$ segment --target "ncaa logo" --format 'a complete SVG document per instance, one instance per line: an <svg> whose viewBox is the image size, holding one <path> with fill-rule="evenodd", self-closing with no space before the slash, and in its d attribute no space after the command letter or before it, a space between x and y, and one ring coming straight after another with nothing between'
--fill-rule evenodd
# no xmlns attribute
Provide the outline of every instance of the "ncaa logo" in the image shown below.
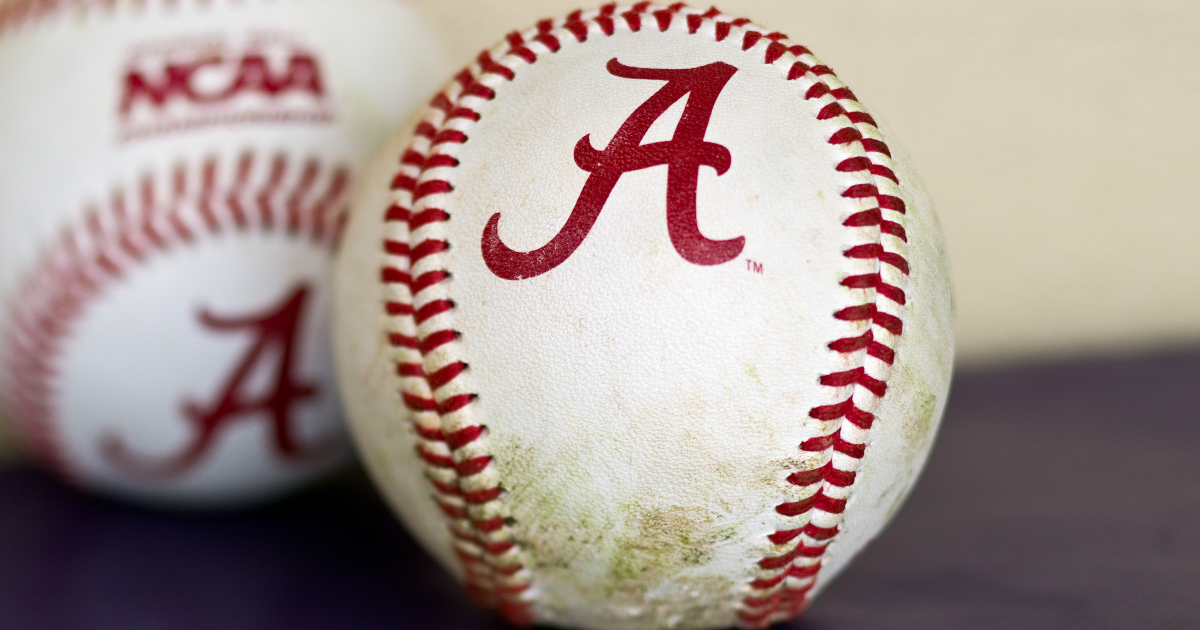
<svg viewBox="0 0 1200 630"><path fill-rule="evenodd" d="M311 49L288 38L273 35L256 37L239 46L218 38L169 42L140 48L131 55L120 77L120 98L117 108L121 139L125 141L206 127L236 124L328 124L333 122L333 114L319 56Z"/></svg>

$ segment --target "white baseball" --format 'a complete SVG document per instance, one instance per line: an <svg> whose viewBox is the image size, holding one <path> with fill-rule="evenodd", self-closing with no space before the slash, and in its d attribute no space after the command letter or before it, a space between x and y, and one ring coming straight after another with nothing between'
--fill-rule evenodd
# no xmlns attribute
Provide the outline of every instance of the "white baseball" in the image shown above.
<svg viewBox="0 0 1200 630"><path fill-rule="evenodd" d="M381 154L352 213L335 278L335 352L352 430L373 474L410 530L481 601L515 621L601 629L760 627L796 615L889 520L918 476L940 421L952 369L952 301L941 235L927 195L888 131L819 60L784 36L722 13L642 4L548 20L481 55Z"/></svg>
<svg viewBox="0 0 1200 630"><path fill-rule="evenodd" d="M379 147L378 139L428 96L446 69L441 52L401 0L88 0L54 3L18 0L0 10L0 273L3 405L34 454L83 487L140 501L195 506L239 504L278 495L347 461L350 451L341 418L327 330L330 262L357 170Z"/></svg>

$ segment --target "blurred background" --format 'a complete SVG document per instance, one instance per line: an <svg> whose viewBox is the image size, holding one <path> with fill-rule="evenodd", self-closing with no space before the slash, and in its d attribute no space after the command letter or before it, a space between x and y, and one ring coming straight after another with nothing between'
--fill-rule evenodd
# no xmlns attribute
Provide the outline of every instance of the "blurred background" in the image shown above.
<svg viewBox="0 0 1200 630"><path fill-rule="evenodd" d="M1124 628L1188 628L1200 623L1200 552L1193 529L1200 524L1196 380L1200 375L1200 267L1194 254L1200 231L1200 199L1189 181L1200 168L1200 4L1191 0L907 0L723 0L718 8L780 31L812 50L891 126L918 168L940 214L950 254L957 299L957 377L945 425L924 480L895 524L797 628ZM82 570L41 527L88 513L91 548L119 556L149 540L152 547L121 560L86 558L86 570L153 557L201 556L232 544L242 556L196 560L210 570L244 572L312 548L324 549L311 563L276 569L297 583L272 594L265 620L319 623L322 609L307 602L305 575L346 585L332 595L361 612L348 627L398 627L375 622L391 614L445 627L486 627L495 620L456 603L453 588L408 541L379 555L373 541L394 539L399 529L355 473L289 502L220 521L186 521L73 496L22 470L0 480L0 501L32 496L33 511L0 527L0 537L21 535L30 558L50 558L47 570ZM578 7L576 0L411 0L462 65L508 32ZM106 598L137 597L111 585L78 583L74 598L101 607ZM0 573L0 609L44 591ZM210 593L229 606L241 601L236 580ZM10 439L0 434L0 462L21 461ZM421 598L453 615L433 616L419 606ZM856 597L865 589L884 593L865 605ZM202 582L172 573L181 590ZM203 551L187 551L176 542L186 535ZM170 531L163 541L138 533ZM340 517L366 518L360 529ZM148 582L128 588L176 588ZM66 622L44 627L96 627Z"/></svg>

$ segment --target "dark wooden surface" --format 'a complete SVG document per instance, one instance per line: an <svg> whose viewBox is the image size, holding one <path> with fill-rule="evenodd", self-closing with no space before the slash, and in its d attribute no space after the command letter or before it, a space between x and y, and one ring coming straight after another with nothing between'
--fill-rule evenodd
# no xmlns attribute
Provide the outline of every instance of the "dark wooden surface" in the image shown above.
<svg viewBox="0 0 1200 630"><path fill-rule="evenodd" d="M924 477L897 519L817 601L792 630L1200 629L1200 351L1174 354L962 372L957 376L943 429ZM469 605L450 578L411 542L359 473L354 472L275 505L246 512L196 516L153 512L83 496L30 469L0 469L0 629L347 629L436 628L441 630L504 628L494 617Z"/></svg>

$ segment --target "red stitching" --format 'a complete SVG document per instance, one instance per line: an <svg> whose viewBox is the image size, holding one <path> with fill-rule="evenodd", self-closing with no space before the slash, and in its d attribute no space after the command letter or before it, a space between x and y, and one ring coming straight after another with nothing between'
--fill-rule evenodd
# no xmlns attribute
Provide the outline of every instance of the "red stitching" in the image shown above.
<svg viewBox="0 0 1200 630"><path fill-rule="evenodd" d="M845 121L827 140L848 153L834 168L868 180L848 186L841 195L857 209L842 221L862 241L842 253L859 270L873 265L874 270L847 275L839 281L863 301L832 312L834 319L866 326L852 336L831 341L826 347L851 359L853 367L818 377L841 402L811 407L808 415L826 424L825 432L798 445L802 451L827 453L826 461L814 469L793 471L786 479L793 487L817 487L803 499L781 502L775 509L783 517L801 519L824 513L820 523L807 520L767 536L781 550L757 562L764 574L751 581L738 613L744 627L762 627L798 614L806 604L830 541L836 537L856 471L834 467L864 457L867 447L862 435L876 420L870 409L886 393L888 368L895 360L894 346L904 327L896 309L904 305L908 261L882 237L887 235L905 243L904 202L892 193L898 183L887 144L877 137L876 123L847 88L803 46L791 44L783 34L753 28L747 20L723 15L714 8L700 13L678 3L662 9L641 1L621 13L613 3L587 15L577 10L559 21L543 20L532 30L508 34L506 52L484 52L431 107L394 179L396 205L413 211L387 211L387 220L401 231L385 239L384 252L406 270L421 260L424 281L387 281L390 262L380 274L388 292L410 308L396 315L389 339L405 358L417 347L426 369L402 373L403 397L414 413L421 456L440 463L430 476L456 539L455 550L463 563L469 590L478 601L497 607L511 622L530 623L529 602L517 595L528 591L530 576L516 559L521 547L511 539L511 520L501 517L472 519L472 508L503 498L502 486L465 489L457 477L492 471L493 458L486 452L485 431L462 413L478 400L473 394L455 393L439 401L434 392L451 385L470 368L449 358L445 348L461 336L451 329L432 330L419 338L406 331L418 322L432 322L454 308L443 284L449 273L425 259L451 247L435 229L451 216L436 206L439 196L454 189L448 176L433 169L458 165L450 154L433 163L433 144L459 144L470 141L462 125L447 126L454 119L476 121L479 117L466 98L495 98L491 83L514 80L516 66L536 63L540 54L554 54L566 41L585 42L595 29L610 37L619 26L637 33L650 24L665 32L677 24L691 34L699 34L711 22L711 37L718 43L730 38L747 54L760 54L764 64L778 64L786 80L811 82L802 98L825 100L816 116L820 121ZM458 426L448 439L437 427ZM393 243L410 242L420 243L409 250ZM436 407L441 419L422 416Z"/></svg>
<svg viewBox="0 0 1200 630"><path fill-rule="evenodd" d="M521 573L522 566L511 559L516 545L507 531L507 521L491 516L473 520L472 513L503 495L501 487L463 489L458 479L482 474L493 464L491 455L470 451L487 430L471 424L446 434L442 427L443 418L460 414L476 400L474 394L456 393L441 398L435 393L451 384L470 367L458 360L424 369L428 359L459 339L459 333L445 328L419 335L418 326L454 309L454 301L438 296L435 289L450 277L444 269L426 269L414 274L413 266L451 247L440 238L414 238L417 231L448 220L451 215L427 204L452 189L444 179L419 176L434 169L457 166L457 159L434 151L434 145L466 142L466 135L442 126L451 119L478 120L478 115L470 109L451 105L450 95L442 93L431 104L433 115L419 125L424 133L417 136L393 179L394 199L384 218L397 232L385 239L383 249L388 259L380 273L390 302L407 305L406 313L385 307L393 323L387 339L397 351L397 374L401 379L401 398L412 412L419 456L427 463L427 475L455 542L455 552L462 562L468 590L479 603L496 607L516 623L532 620L520 596L530 585ZM491 91L466 72L458 77L459 93L490 99ZM512 74L485 53L478 57L479 65L501 76ZM539 27L540 43L552 49L556 43L544 23ZM514 48L530 51L523 36L515 33L508 38ZM411 248L398 243L417 242Z"/></svg>
<svg viewBox="0 0 1200 630"><path fill-rule="evenodd" d="M763 34L757 31L747 30L743 37L742 48L743 52L751 48L762 38Z"/></svg>
<svg viewBox="0 0 1200 630"><path fill-rule="evenodd" d="M15 29L28 23L47 18L73 8L82 8L86 9L97 8L113 9L116 4L115 0L15 0L0 7L0 33Z"/></svg>
<svg viewBox="0 0 1200 630"><path fill-rule="evenodd" d="M384 249L387 253L400 256L408 256L412 253L407 243L397 242L398 241L387 240L385 242Z"/></svg>
<svg viewBox="0 0 1200 630"><path fill-rule="evenodd" d="M85 306L147 258L169 251L206 234L215 236L233 228L286 233L309 240L330 251L335 247L346 210L349 175L347 167L329 167L312 158L297 170L283 153L266 160L247 152L237 159L232 182L221 184L221 167L216 157L203 160L198 167L179 165L161 179L147 176L136 185L136 205L130 206L131 197L123 188L115 191L106 205L89 209L80 223L64 230L59 240L44 248L19 284L11 309L2 367L7 373L3 397L26 444L62 476L76 482L82 478L65 458L60 440L56 385L62 348L85 311ZM243 205L252 198L258 211L253 221L244 211ZM255 176L265 170L266 178Z"/></svg>
<svg viewBox="0 0 1200 630"><path fill-rule="evenodd" d="M483 436L486 432L486 427L478 426L470 426L451 433L447 438L447 442L450 447L456 449L473 442Z"/></svg>

